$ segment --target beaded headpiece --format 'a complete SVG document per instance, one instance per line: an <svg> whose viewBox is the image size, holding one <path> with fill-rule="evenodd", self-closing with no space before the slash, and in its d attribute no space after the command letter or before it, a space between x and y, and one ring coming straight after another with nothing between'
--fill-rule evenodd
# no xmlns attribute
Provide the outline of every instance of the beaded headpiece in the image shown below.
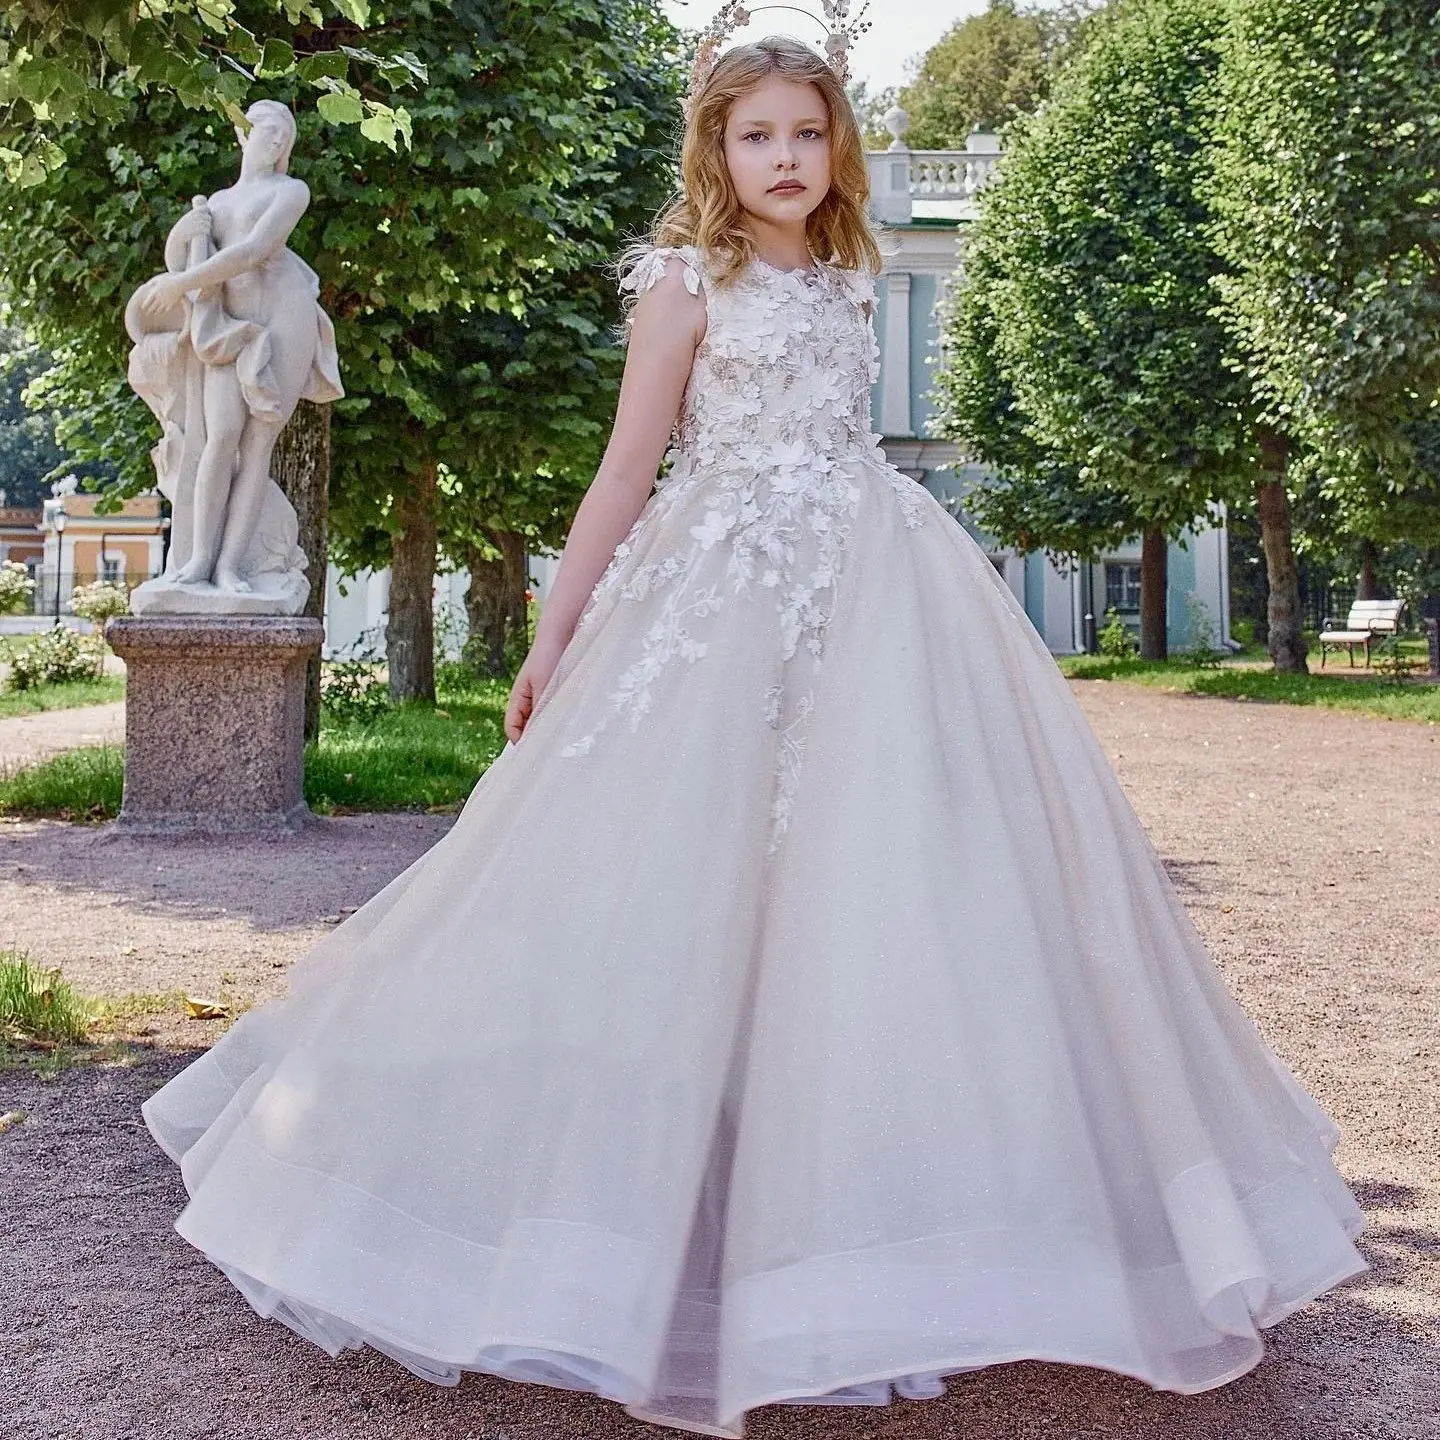
<svg viewBox="0 0 1440 1440"><path fill-rule="evenodd" d="M786 4L770 4L748 7L740 0L726 0L715 17L702 31L691 71L689 89L682 103L686 120L690 118L694 103L718 62L720 47L732 32L747 25L752 17L760 12L783 10L807 16L826 29L825 58L843 85L849 81L848 53L855 39L871 27L872 22L862 19L869 7L869 0L864 0L854 17L850 16L851 0L821 0L824 18L798 6Z"/></svg>

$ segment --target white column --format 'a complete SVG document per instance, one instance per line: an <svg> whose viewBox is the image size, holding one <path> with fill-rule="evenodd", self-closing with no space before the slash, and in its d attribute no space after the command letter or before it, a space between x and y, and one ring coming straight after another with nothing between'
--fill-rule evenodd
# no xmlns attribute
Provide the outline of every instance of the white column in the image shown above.
<svg viewBox="0 0 1440 1440"><path fill-rule="evenodd" d="M910 308L911 275L905 272L888 274L888 295L884 340L884 374L881 408L881 430L886 437L911 435Z"/></svg>

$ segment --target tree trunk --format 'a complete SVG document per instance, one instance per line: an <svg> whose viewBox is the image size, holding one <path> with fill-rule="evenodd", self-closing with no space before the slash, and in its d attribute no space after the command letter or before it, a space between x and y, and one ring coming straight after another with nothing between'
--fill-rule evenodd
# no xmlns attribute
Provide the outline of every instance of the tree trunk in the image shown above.
<svg viewBox="0 0 1440 1440"><path fill-rule="evenodd" d="M1373 600L1378 598L1376 576L1377 548L1373 540L1365 537L1362 541L1361 560L1361 567L1357 582L1356 600Z"/></svg>
<svg viewBox="0 0 1440 1440"><path fill-rule="evenodd" d="M1298 568L1292 546L1290 508L1285 483L1288 454L1288 439L1274 431L1262 428L1258 434L1261 451L1261 470L1257 482L1258 507L1269 588L1267 608L1268 626L1268 650L1277 672L1308 673L1305 642L1302 632L1302 613Z"/></svg>
<svg viewBox="0 0 1440 1440"><path fill-rule="evenodd" d="M310 592L301 614L324 621L328 559L328 498L331 462L331 406L302 400L276 441L270 472L295 509L299 523L298 542L306 557ZM312 657L307 670L305 709L305 738L312 741L319 733L321 664L319 654Z"/></svg>
<svg viewBox="0 0 1440 1440"><path fill-rule="evenodd" d="M1168 580L1168 542L1162 529L1150 528L1143 532L1142 543L1140 615L1140 657L1147 660L1164 660L1168 654L1167 598Z"/></svg>
<svg viewBox="0 0 1440 1440"><path fill-rule="evenodd" d="M391 536L391 572L386 639L390 697L394 702L435 699L433 591L437 554L437 468L433 462L412 473L403 492L397 497L396 518L399 527Z"/></svg>
<svg viewBox="0 0 1440 1440"><path fill-rule="evenodd" d="M527 578L525 538L516 532L487 532L491 544L501 552L497 559L485 559L478 544L467 547L466 562L470 578L465 597L468 626L467 656L482 674L499 678L507 675L506 650L512 636L525 637L527 617L525 595Z"/></svg>

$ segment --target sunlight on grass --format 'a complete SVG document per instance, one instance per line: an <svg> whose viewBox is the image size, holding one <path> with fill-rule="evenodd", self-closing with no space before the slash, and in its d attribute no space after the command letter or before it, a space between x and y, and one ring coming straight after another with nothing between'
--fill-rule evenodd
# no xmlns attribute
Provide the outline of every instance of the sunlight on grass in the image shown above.
<svg viewBox="0 0 1440 1440"><path fill-rule="evenodd" d="M82 1043L89 1035L100 1015L95 1003L79 995L62 977L59 969L46 969L32 964L26 952L12 949L0 952L0 1041L25 1046L47 1046Z"/></svg>
<svg viewBox="0 0 1440 1440"><path fill-rule="evenodd" d="M41 685L26 691L0 691L0 719L27 714L95 705L123 700L125 696L125 676L108 675L98 679L78 681L66 684Z"/></svg>
<svg viewBox="0 0 1440 1440"><path fill-rule="evenodd" d="M48 816L68 820L104 820L119 813L123 791L123 746L94 746L66 752L0 777L0 813L28 817Z"/></svg>
<svg viewBox="0 0 1440 1440"><path fill-rule="evenodd" d="M384 712L376 720L341 722L326 714L318 742L307 747L305 759L305 796L312 809L321 814L384 810L458 811L476 782L504 746L503 717L511 682L479 679L441 691L439 704L411 703ZM70 751L0 777L0 814L31 818L51 817L69 820L104 820L118 815L123 795L123 747L97 746Z"/></svg>
<svg viewBox="0 0 1440 1440"><path fill-rule="evenodd" d="M1212 667L1199 667L1181 656L1165 661L1146 661L1133 658L1119 659L1096 654L1056 657L1061 670L1068 678L1124 681L1173 692L1338 709L1390 718L1440 723L1440 683L1418 679L1399 681L1377 674L1331 674L1319 670L1316 658L1309 674L1280 674L1263 664L1230 662Z"/></svg>

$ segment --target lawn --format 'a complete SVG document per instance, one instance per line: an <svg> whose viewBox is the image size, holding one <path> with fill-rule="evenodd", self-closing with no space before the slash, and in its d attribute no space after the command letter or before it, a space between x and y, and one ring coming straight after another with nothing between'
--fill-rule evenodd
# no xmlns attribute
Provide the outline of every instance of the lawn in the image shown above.
<svg viewBox="0 0 1440 1440"><path fill-rule="evenodd" d="M305 796L312 809L323 815L375 810L458 811L479 777L504 746L503 718L510 681L457 679L451 674L440 690L438 704L412 703L390 709L372 721L341 720L328 713L323 717L319 740L306 748ZM73 750L0 779L0 814L98 821L118 815L123 793L123 747L103 746Z"/></svg>
<svg viewBox="0 0 1440 1440"><path fill-rule="evenodd" d="M27 714L107 703L125 699L125 679L123 675L107 675L98 679L72 682L67 684L45 685L22 691L0 690L0 719Z"/></svg>
<svg viewBox="0 0 1440 1440"><path fill-rule="evenodd" d="M1309 653L1309 674L1282 674L1274 672L1263 650L1253 649L1211 667L1198 666L1183 653L1162 662L1090 654L1056 657L1062 672L1069 678L1123 681L1183 693L1322 707L1423 722L1440 722L1440 683L1420 673L1399 681L1380 672L1348 667L1343 658L1329 657L1322 671L1318 649ZM1423 661L1426 652L1422 641L1402 645L1401 655Z"/></svg>

